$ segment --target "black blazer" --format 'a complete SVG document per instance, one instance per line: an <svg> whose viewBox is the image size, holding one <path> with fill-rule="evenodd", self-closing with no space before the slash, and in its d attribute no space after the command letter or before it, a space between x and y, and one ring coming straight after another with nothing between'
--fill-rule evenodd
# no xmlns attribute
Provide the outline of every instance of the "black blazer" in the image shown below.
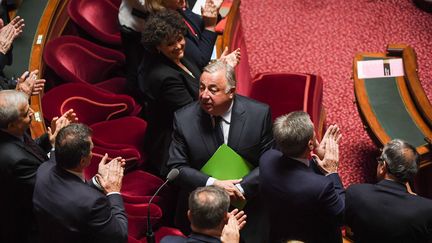
<svg viewBox="0 0 432 243"><path fill-rule="evenodd" d="M194 31L195 35L190 28L187 28L188 32L185 36L186 40L185 53L185 57L189 59L192 62L201 70L208 64L211 58L213 50L217 37L217 33L204 29L204 23L201 16L194 13L189 9L185 9L183 10L179 10L179 12L187 22Z"/></svg>
<svg viewBox="0 0 432 243"><path fill-rule="evenodd" d="M77 176L57 166L52 159L39 167L37 174L37 179L35 187L33 199L34 209L42 242L64 243L87 242L121 243L127 241L128 225L121 194L113 194L106 196L101 192L89 185L85 183Z"/></svg>
<svg viewBox="0 0 432 243"><path fill-rule="evenodd" d="M192 190L201 186L205 186L208 176L199 171L211 157L218 148L216 130L212 128L211 119L210 115L201 109L198 101L175 113L174 124L173 140L170 147L169 154L168 167L180 169L180 173L176 180L180 186ZM232 110L231 121L228 139L228 146L256 167L253 171L243 178L241 185L245 191L246 198L258 193L258 178L259 172L258 163L259 157L273 145L271 113L269 107L266 105L240 95L236 95Z"/></svg>
<svg viewBox="0 0 432 243"><path fill-rule="evenodd" d="M260 160L260 189L269 211L270 217L270 242L278 242L284 240L301 240L307 242L342 242L340 230L338 226L342 219L344 207L344 189L338 174L334 173L327 176L316 173L313 169L313 160L310 161L311 166L309 167L300 162L284 156L280 151L274 150L270 150L263 155Z"/></svg>
<svg viewBox="0 0 432 243"><path fill-rule="evenodd" d="M220 239L218 238L213 237L205 235L194 233L193 233L187 238L186 238L178 236L167 236L161 239L160 243L221 243Z"/></svg>
<svg viewBox="0 0 432 243"><path fill-rule="evenodd" d="M0 222L0 242L27 242L27 238L34 233L32 229L34 219L32 211L32 198L37 169L44 161L48 159L47 154L51 148L48 137L46 134L34 142L28 134L23 135L34 144L32 148L25 144L23 140L0 130L0 190L2 194L0 202L0 206L3 210Z"/></svg>
<svg viewBox="0 0 432 243"><path fill-rule="evenodd" d="M346 209L345 216L346 224L351 227L354 234L355 242L423 242L432 241L432 200L428 199L408 193L405 185L389 180L383 180L375 184L359 184L350 186L347 190L346 199Z"/></svg>
<svg viewBox="0 0 432 243"><path fill-rule="evenodd" d="M201 73L199 69L185 58L182 59L182 63L192 72L193 77L167 58L162 54L152 54L153 58L149 60L144 59L140 67L139 74L139 81L140 89L147 104L147 116L148 128L145 135L144 148L148 155L147 161L151 164L158 170L166 163L168 155L168 150L171 139L172 128L174 112L178 109L198 99L199 85L199 80Z"/></svg>

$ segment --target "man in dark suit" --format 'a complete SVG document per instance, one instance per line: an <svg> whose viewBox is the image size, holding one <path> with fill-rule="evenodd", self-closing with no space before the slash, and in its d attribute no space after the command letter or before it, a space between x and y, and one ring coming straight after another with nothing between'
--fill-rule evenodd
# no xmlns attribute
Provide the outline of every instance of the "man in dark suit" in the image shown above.
<svg viewBox="0 0 432 243"><path fill-rule="evenodd" d="M376 184L359 184L350 186L347 190L346 199L345 219L346 223L353 230L355 242L427 242L432 240L432 200L424 198L408 192L406 185L407 182L413 179L418 170L419 155L414 147L406 142L398 139L394 139L385 145L381 155L378 159L377 172L377 176L380 181Z"/></svg>
<svg viewBox="0 0 432 243"><path fill-rule="evenodd" d="M34 219L32 211L32 196L36 175L36 171L41 164L48 159L47 153L51 150L56 134L59 129L75 119L75 115L72 110L68 111L61 117L54 120L48 133L43 135L35 141L30 136L27 132L33 115L33 111L30 107L28 101L28 97L25 93L13 90L2 90L0 94L0 189L3 195L0 201L0 208L4 209L2 215L2 220L0 220L0 242L29 242L35 235Z"/></svg>
<svg viewBox="0 0 432 243"><path fill-rule="evenodd" d="M202 242L213 243L228 242L232 243L239 242L239 231L245 224L246 215L241 210L240 212L236 209L230 213L228 211L230 204L230 196L222 189L215 186L199 187L191 193L189 197L189 209L187 213L189 219L191 223L192 233L188 238L177 236L168 236L163 238L161 243L197 243Z"/></svg>
<svg viewBox="0 0 432 243"><path fill-rule="evenodd" d="M288 240L299 240L307 242L342 242L340 229L337 225L342 221L344 206L344 189L338 174L338 142L340 138L340 133L338 127L334 125L330 126L319 145L314 132L314 126L308 114L304 112L292 112L276 119L273 128L273 133L276 143L280 150L270 150L263 155L260 160L260 186L262 195L266 200L270 215L270 242L284 242ZM309 160L311 152L316 151L312 160Z"/></svg>
<svg viewBox="0 0 432 243"><path fill-rule="evenodd" d="M116 158L105 164L108 155L104 156L99 167L106 167L102 175L97 174L97 178L104 193L86 183L82 172L90 163L92 155L91 151L93 146L90 128L82 124L72 124L61 129L57 136L55 146L55 161L51 160L40 166L37 172L37 177L33 199L34 209L40 232L40 242L84 242L89 242L119 243L127 241L127 220L122 199L120 192L123 175L122 158Z"/></svg>
<svg viewBox="0 0 432 243"><path fill-rule="evenodd" d="M258 162L259 157L273 145L273 140L271 132L271 116L269 106L239 95L235 95L235 80L233 68L221 61L216 61L205 67L200 79L200 85L199 102L195 102L183 108L175 113L173 137L169 152L169 159L167 164L169 168L178 168L180 173L176 180L181 189L178 202L178 206L176 218L178 226L187 233L187 222L185 218L187 209L186 198L191 191L200 186L213 185L223 188L227 191L232 199L239 200L249 199L245 209L252 223L254 216L250 213L260 213L258 209L253 207L259 207L259 200L254 199L258 191L258 177L259 173ZM247 175L237 180L218 180L203 173L200 170L212 156L223 142L256 167ZM261 234L262 227L251 231L251 242L261 240L257 234ZM244 230L252 229L251 223Z"/></svg>

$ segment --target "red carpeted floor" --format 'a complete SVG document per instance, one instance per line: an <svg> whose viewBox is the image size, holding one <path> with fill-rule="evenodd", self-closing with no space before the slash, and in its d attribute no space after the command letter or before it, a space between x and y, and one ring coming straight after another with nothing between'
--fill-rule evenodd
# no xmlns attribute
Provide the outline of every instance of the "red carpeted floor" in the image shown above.
<svg viewBox="0 0 432 243"><path fill-rule="evenodd" d="M258 0L242 0L241 13L252 75L266 71L308 72L321 75L324 81L324 105L327 111L327 124L335 123L340 125L344 136L341 145L341 162L340 173L345 185L374 180L376 148L364 130L355 105L352 76L352 61L356 52L384 52L387 43L405 43L413 46L418 55L419 75L430 100L432 96L432 15L417 9L410 0L272 0L268 1Z"/></svg>

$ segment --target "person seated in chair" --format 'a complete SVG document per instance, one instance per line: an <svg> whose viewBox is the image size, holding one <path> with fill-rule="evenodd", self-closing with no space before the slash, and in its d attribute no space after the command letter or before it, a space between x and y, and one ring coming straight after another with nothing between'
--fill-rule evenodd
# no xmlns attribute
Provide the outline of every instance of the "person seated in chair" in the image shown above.
<svg viewBox="0 0 432 243"><path fill-rule="evenodd" d="M361 184L351 185L346 192L346 201L345 218L346 224L353 230L355 242L430 242L432 239L432 200L410 193L406 187L407 182L412 180L418 171L419 155L413 146L402 140L398 139L394 139L387 143L378 159L377 170L377 177L379 182L375 184Z"/></svg>
<svg viewBox="0 0 432 243"><path fill-rule="evenodd" d="M179 236L167 236L162 239L160 243L172 243L201 242L218 243L222 242L227 243L238 243L240 239L239 231L246 223L246 216L243 211L240 211L236 209L230 213L228 210L230 203L230 197L224 190L215 186L199 187L191 193L189 197L189 209L187 213L189 219L191 223L192 232L187 239Z"/></svg>

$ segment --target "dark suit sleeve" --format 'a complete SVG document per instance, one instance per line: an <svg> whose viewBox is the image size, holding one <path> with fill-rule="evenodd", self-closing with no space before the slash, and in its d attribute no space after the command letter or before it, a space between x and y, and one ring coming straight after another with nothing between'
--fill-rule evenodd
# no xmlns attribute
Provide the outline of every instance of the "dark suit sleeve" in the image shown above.
<svg viewBox="0 0 432 243"><path fill-rule="evenodd" d="M188 33L186 36L188 42L186 47L187 51L191 52L191 56L192 56L195 62L201 69L208 64L211 58L213 52L213 48L215 44L217 37L217 33L208 30L204 28L204 24L201 16L194 13L190 10L185 10L184 15L185 18L199 35L195 37Z"/></svg>
<svg viewBox="0 0 432 243"><path fill-rule="evenodd" d="M127 242L128 228L128 224L127 219L124 208L123 202L120 194L112 194L106 197L103 196L96 200L93 206L92 211L91 217L88 223L90 232L97 236L94 242L119 243Z"/></svg>
<svg viewBox="0 0 432 243"><path fill-rule="evenodd" d="M342 223L345 206L345 191L341 181L337 173L334 173L327 176L328 182L319 196L323 210L327 212L329 215L337 217L339 222Z"/></svg>
<svg viewBox="0 0 432 243"><path fill-rule="evenodd" d="M52 147L50 142L49 139L48 133L45 133L35 140L35 141L47 154L51 149Z"/></svg>
<svg viewBox="0 0 432 243"><path fill-rule="evenodd" d="M260 150L260 156L273 147L274 141L272 133L272 126L271 113L268 107L264 120L263 125L261 129L261 138L259 150ZM257 167L246 176L245 176L240 184L244 190L247 197L253 197L258 192L259 188L259 167Z"/></svg>
<svg viewBox="0 0 432 243"><path fill-rule="evenodd" d="M172 137L172 141L169 150L169 159L167 163L169 169L176 168L180 170L180 173L176 180L176 182L183 187L193 189L201 186L205 186L209 176L191 167L189 163L188 164L189 159L187 146L180 126L177 119L177 117L175 114L174 123L174 128Z"/></svg>

